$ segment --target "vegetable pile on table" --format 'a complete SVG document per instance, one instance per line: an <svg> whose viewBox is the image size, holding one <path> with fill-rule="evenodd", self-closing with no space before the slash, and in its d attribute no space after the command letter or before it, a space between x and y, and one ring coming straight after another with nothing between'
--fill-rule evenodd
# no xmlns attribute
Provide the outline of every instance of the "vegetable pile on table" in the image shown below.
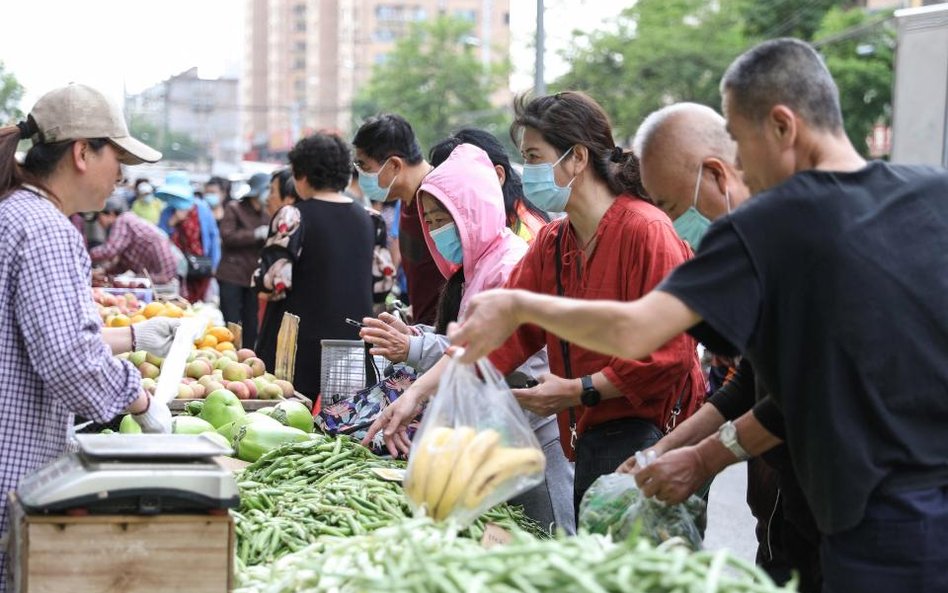
<svg viewBox="0 0 948 593"><path fill-rule="evenodd" d="M433 524L429 519L412 519L365 535L347 538L327 537L267 566L249 567L240 574L236 593L288 593L300 591L315 593L375 591L425 593L459 593L463 592L504 593L580 592L584 593L683 592L723 593L742 592L775 593L794 590L776 587L760 569L723 551L694 553L671 542L656 547L642 539L613 542L605 536L589 534L541 540L523 532L515 532L512 542L488 550L473 540L457 536L449 526Z"/></svg>
<svg viewBox="0 0 948 593"><path fill-rule="evenodd" d="M333 438L313 434L306 442L286 444L263 455L238 476L242 505L233 514L236 524L238 561L245 566L274 560L288 553L298 551L325 536L347 537L364 534L405 521L413 514L400 483L382 479L373 469L404 469L404 463L377 457L367 449L345 437ZM479 538L486 523L491 522L508 529L525 529L542 537L542 529L526 517L518 506L500 505L484 515L465 532L469 537Z"/></svg>

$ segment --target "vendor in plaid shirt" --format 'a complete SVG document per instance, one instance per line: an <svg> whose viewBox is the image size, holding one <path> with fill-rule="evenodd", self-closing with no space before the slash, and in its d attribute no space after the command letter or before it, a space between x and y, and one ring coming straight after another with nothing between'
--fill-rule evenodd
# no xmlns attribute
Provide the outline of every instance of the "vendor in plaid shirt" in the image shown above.
<svg viewBox="0 0 948 593"><path fill-rule="evenodd" d="M161 154L129 136L121 110L96 90L75 83L41 96L26 121L0 130L0 386L0 533L0 539L5 539L7 493L17 487L22 477L61 455L65 451L68 430L75 413L102 423L125 411L130 412L146 432L170 432L171 416L166 404L151 400L140 387L140 374L131 363L114 358L111 354L136 348L166 355L178 320L156 318L129 328L102 328L90 291L90 261L81 236L67 218L74 213L100 210L121 176L120 165L157 161ZM19 140L32 139L32 145L21 167L14 159ZM6 553L0 548L0 593L5 590Z"/></svg>
<svg viewBox="0 0 948 593"><path fill-rule="evenodd" d="M104 262L107 273L120 273L130 270L139 275L143 275L147 272L155 283L166 284L176 276L176 263L170 247L170 240L162 230L127 210L127 203L123 196L113 194L106 202L105 207L97 216L98 223L109 234L105 243L90 250L90 258L95 263Z"/></svg>

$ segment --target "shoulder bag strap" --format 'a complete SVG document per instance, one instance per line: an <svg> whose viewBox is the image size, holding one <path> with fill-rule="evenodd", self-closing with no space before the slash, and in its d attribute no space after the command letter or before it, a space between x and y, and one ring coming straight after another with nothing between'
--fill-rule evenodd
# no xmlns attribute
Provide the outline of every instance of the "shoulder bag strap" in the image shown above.
<svg viewBox="0 0 948 593"><path fill-rule="evenodd" d="M564 219L561 223L557 231L555 239L555 274L557 295L561 297L565 296L565 292L563 286L561 273L562 263L562 248L561 246L564 229L568 224ZM560 344L566 378L573 379L571 361L569 343L561 339ZM568 410L569 416L570 442L571 448L574 452L577 439L577 421L575 408L571 406Z"/></svg>

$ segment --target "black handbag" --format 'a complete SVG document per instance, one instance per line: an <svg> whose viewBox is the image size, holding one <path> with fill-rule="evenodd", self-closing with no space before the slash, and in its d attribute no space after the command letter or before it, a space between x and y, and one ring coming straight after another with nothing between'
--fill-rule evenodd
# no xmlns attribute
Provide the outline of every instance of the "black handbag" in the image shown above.
<svg viewBox="0 0 948 593"><path fill-rule="evenodd" d="M185 258L187 262L187 274L189 278L206 278L213 276L213 267L211 258L209 256L189 254L185 254Z"/></svg>

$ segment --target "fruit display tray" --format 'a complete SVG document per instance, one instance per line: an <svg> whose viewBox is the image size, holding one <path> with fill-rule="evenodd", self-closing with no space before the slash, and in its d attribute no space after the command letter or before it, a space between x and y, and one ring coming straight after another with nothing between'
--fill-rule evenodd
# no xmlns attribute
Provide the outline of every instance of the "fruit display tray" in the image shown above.
<svg viewBox="0 0 948 593"><path fill-rule="evenodd" d="M274 406L282 400L275 400L248 399L240 401L247 412L255 411L268 406ZM187 403L197 401L202 401L202 399L175 399L169 402L169 407L173 415L179 414L184 410ZM302 394L295 392L293 396L284 399L286 400L297 401L304 404L308 409L312 410L313 402Z"/></svg>

